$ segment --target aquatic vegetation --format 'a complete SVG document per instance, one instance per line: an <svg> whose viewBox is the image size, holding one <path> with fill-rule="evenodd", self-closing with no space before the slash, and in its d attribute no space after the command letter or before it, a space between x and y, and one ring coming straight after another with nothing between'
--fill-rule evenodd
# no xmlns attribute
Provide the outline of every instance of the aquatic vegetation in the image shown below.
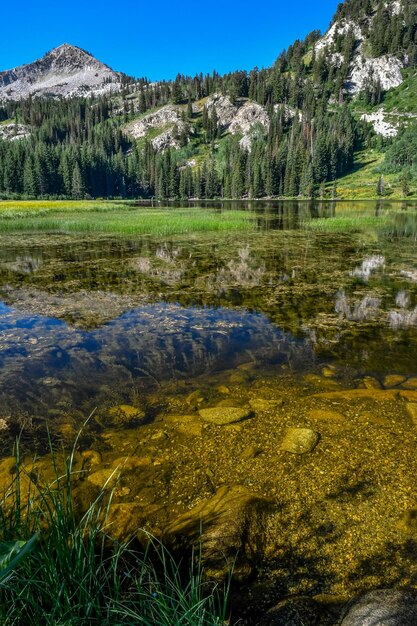
<svg viewBox="0 0 417 626"><path fill-rule="evenodd" d="M198 232L245 230L253 229L255 225L253 213L243 210L218 211L196 207L178 210L158 208L148 208L129 206L122 208L118 205L109 207L105 203L102 208L92 205L86 208L75 203L64 210L51 204L33 209L16 210L12 208L0 209L0 232L24 232L39 231L93 233L111 233L130 236L143 235L165 236Z"/></svg>
<svg viewBox="0 0 417 626"><path fill-rule="evenodd" d="M8 268L17 273L30 274L39 270L42 265L42 261L39 257L28 255L24 255L22 256L18 255L15 261L9 263Z"/></svg>
<svg viewBox="0 0 417 626"><path fill-rule="evenodd" d="M165 244L157 247L155 254L156 257L161 260L168 263L175 263L176 259L180 255L181 251L179 248L170 248Z"/></svg>
<svg viewBox="0 0 417 626"><path fill-rule="evenodd" d="M302 220L302 228L316 232L343 233L366 233L373 232L379 235L394 237L416 237L417 231L417 211L412 203L402 202L352 203L343 202L336 204L333 212L328 210L324 216L312 217Z"/></svg>
<svg viewBox="0 0 417 626"><path fill-rule="evenodd" d="M46 214L51 211L80 211L111 211L124 207L128 207L133 204L128 201L89 200L10 200L0 200L0 213L12 217L16 215L23 215L27 213L36 214Z"/></svg>
<svg viewBox="0 0 417 626"><path fill-rule="evenodd" d="M282 550L284 582L274 560L270 576L289 593L310 587L312 580L334 593L352 592L352 580L358 581L362 561L384 551L388 542L405 545L395 522L415 485L414 425L408 415L416 395L401 396L415 384L417 286L414 238L378 229L341 231L304 228L307 217L330 222L333 214L353 212L379 220L382 214L400 214L395 206L287 205L274 207L256 206L238 213L249 217L250 228L220 231L205 230L159 235L157 230L122 238L106 232L0 232L0 326L1 436L7 444L24 424L24 451L45 453L44 421L49 423L56 447L68 443L89 412L97 407L74 471L83 473L84 453L99 458L83 481L83 501L117 465L121 454L136 456L115 487L116 512L104 534L130 529L122 512L131 511L129 523L145 518L149 530L162 528L216 495L217 489L235 485L274 500L268 524L275 539L287 535L300 553L300 566ZM316 445L299 464L281 448L287 428L306 428L321 435ZM149 211L151 219L193 220L194 209L159 208ZM249 417L228 427L203 420L208 411L226 415L237 410ZM104 219L128 220L147 214L148 208L134 208L101 214ZM115 622L136 622L141 605L131 605L122 619L117 599L112 606ZM141 590L122 577L120 591L124 607ZM377 579L389 585L404 567L391 556L390 568ZM326 558L306 573L304 556L324 550ZM354 396L367 385L383 388L378 395ZM351 544L351 528L359 523L364 530ZM106 559L111 566L113 543L106 537ZM402 553L411 572L416 571L413 556ZM30 474L40 486L38 465L34 464ZM207 211L220 217L223 207L211 206ZM131 559L129 544L120 561ZM377 512L373 526L368 524L370 512ZM275 554L272 542L264 554ZM283 516L280 502L289 503ZM348 394L327 398L323 393ZM132 596L122 595L128 585ZM105 510L106 499L96 505ZM161 586L158 598L166 597Z"/></svg>
<svg viewBox="0 0 417 626"><path fill-rule="evenodd" d="M249 245L238 249L238 260L233 259L228 262L226 267L220 268L217 273L215 285L218 289L229 287L236 284L243 288L252 288L260 285L265 274L265 268L262 264L260 267L252 257Z"/></svg>
<svg viewBox="0 0 417 626"><path fill-rule="evenodd" d="M358 215L344 216L338 216L325 218L321 217L310 220L303 225L308 230L320 232L344 232L357 233L365 231L374 230L378 229L381 225L381 219L372 215L364 216Z"/></svg>

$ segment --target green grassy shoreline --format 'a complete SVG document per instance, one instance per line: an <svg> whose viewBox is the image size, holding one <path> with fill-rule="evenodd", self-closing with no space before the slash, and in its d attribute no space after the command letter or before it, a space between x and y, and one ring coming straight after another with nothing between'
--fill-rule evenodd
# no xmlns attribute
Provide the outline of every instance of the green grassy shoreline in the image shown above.
<svg viewBox="0 0 417 626"><path fill-rule="evenodd" d="M228 585L218 585L205 577L200 554L194 555L180 563L173 557L163 544L143 531L142 548L128 539L116 540L111 537L111 528L108 519L113 493L105 483L96 498L85 511L80 511L73 493L73 482L79 478L73 468L76 446L66 458L52 453L50 461L51 480L34 482L29 466L22 464L17 451L14 468L8 484L3 486L0 496L0 558L0 626L40 626L90 626L95 623L104 626L140 625L145 626L219 626L228 623ZM7 576L2 576L7 559L3 556L12 545L24 547L26 541L28 545L35 543Z"/></svg>
<svg viewBox="0 0 417 626"><path fill-rule="evenodd" d="M9 201L0 203L0 234L42 232L111 234L125 236L148 236L161 237L210 233L250 232L257 228L257 219L256 202L246 201L240 209L234 202L229 209L225 201L225 211L214 204L179 207L175 205L163 204L156 206L146 206L123 202L67 201ZM303 229L328 232L375 230L379 232L415 232L417 217L412 199L402 200L391 198L359 200L360 201L342 199L317 201L320 217L309 217L308 211L301 225ZM378 210L374 209L375 202Z"/></svg>
<svg viewBox="0 0 417 626"><path fill-rule="evenodd" d="M68 203L64 201L18 201L0 202L0 232L93 232L110 233L130 236L141 235L165 236L203 232L226 232L252 229L254 214L245 210L230 210L223 212L212 209L201 210L197 207L189 207L173 210L168 207L140 207L127 203L120 204L90 201Z"/></svg>

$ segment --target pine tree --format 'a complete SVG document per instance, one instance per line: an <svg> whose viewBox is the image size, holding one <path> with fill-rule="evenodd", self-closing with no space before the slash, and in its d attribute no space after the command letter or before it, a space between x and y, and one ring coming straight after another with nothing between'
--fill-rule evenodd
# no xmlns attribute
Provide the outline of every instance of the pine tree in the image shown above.
<svg viewBox="0 0 417 626"><path fill-rule="evenodd" d="M410 172L407 168L403 173L401 179L401 183L402 193L404 197L406 197L410 194L411 186L411 180L412 180Z"/></svg>
<svg viewBox="0 0 417 626"><path fill-rule="evenodd" d="M73 198L78 199L83 198L85 194L85 190L83 181L80 168L78 162L76 162L73 171L72 177L72 181L71 194Z"/></svg>
<svg viewBox="0 0 417 626"><path fill-rule="evenodd" d="M26 158L24 167L23 176L23 193L27 196L36 197L38 193L38 189L34 167L33 159L30 156Z"/></svg>
<svg viewBox="0 0 417 626"><path fill-rule="evenodd" d="M172 91L172 99L174 103L175 104L179 104L181 103L183 99L183 95L181 86L180 77L177 77L173 84Z"/></svg>

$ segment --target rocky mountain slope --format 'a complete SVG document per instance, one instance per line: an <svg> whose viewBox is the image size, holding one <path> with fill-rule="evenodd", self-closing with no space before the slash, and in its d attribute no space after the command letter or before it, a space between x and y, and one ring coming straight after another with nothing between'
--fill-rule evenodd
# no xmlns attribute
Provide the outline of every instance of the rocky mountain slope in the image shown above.
<svg viewBox="0 0 417 626"><path fill-rule="evenodd" d="M264 130L268 128L270 122L270 118L264 106L244 98L239 98L233 104L229 96L215 93L204 102L196 103L194 107L194 114L200 114L204 111L209 116L215 115L220 130L219 135L227 133L241 136L240 144L245 150L250 150L253 131L258 127ZM162 151L169 148L178 149L181 145L180 136L185 135L183 142L187 143L196 132L191 121L185 119L185 108L177 105L167 105L157 110L145 115L127 125L125 129L126 133L135 139L139 139L151 134L158 133L151 140L152 146L157 150Z"/></svg>
<svg viewBox="0 0 417 626"><path fill-rule="evenodd" d="M377 34L382 28L387 31L380 36L381 42L392 34L392 40L399 39L399 33L407 27L406 20L410 21L408 0L388 0L382 3L362 0L347 0L339 9L330 27L324 36L318 38L305 58L306 67L322 64L324 73L334 77L334 84L340 83L340 94L330 97L330 101L360 100L365 92L377 92L381 95L401 87L406 79L405 72L412 62L411 53L402 46L395 47L379 42ZM222 134L242 135L240 145L248 151L251 147L251 137L254 128L268 129L272 117L268 107L247 98L232 99L226 94L215 93L203 104L209 116L215 113ZM152 132L152 145L159 150L181 147L173 128L182 132L181 111L177 108L176 114L172 107L165 107L159 112L155 112L130 125L126 131L134 137L143 137ZM400 110L386 111L382 102L378 102L371 110L360 111L360 107L356 107L357 117L363 121L371 124L375 133L385 138L395 138L402 126L414 123L417 112ZM302 111L289 105L286 98L281 102L274 104L275 113L282 111L287 120L302 119ZM171 119L165 119L169 111ZM159 128L161 133L154 136Z"/></svg>
<svg viewBox="0 0 417 626"><path fill-rule="evenodd" d="M314 53L317 57L322 56L326 65L340 68L347 64L343 92L348 96L358 97L365 92L373 89L381 94L400 87L405 81L404 71L412 61L410 52L404 48L387 45L386 39L390 37L391 28L393 42L406 27L406 19L409 19L410 8L405 0L390 0L377 4L365 1L361 3L349 0L343 5L347 10L339 11L326 34L314 44ZM395 137L403 123L408 124L412 115L403 116L402 111L396 111L394 115L387 115L383 105L374 111L363 113L361 119L372 124L375 132L386 138ZM356 9L352 15L351 7L356 5ZM414 37L409 37L411 45ZM350 55L345 53L351 48Z"/></svg>
<svg viewBox="0 0 417 626"><path fill-rule="evenodd" d="M32 63L15 68L11 70L0 72L0 100L20 100L32 96L69 97L95 95L100 95L120 90L122 74L116 72L84 50L68 44L64 44L49 52L42 58Z"/></svg>
<svg viewBox="0 0 417 626"><path fill-rule="evenodd" d="M391 184L407 196L417 188L417 158L408 150L409 140L403 140L404 132L413 134L417 115L417 6L415 0L345 0L339 7L326 34L314 31L282 52L271 67L222 75L215 73L190 77L178 74L175 80L150 83L146 78L134 80L116 73L82 50L64 44L35 63L0 74L0 194L36 196L55 195L74 197L242 198L281 197L338 197L340 182L353 172L364 172L358 183L359 193L374 195L383 170L389 194ZM93 95L106 97L81 103L83 116L75 129L73 116L79 116L80 102L72 97ZM377 150L370 160L363 157L366 150ZM28 95L37 95L30 102L18 102ZM56 119L60 120L60 133L56 132ZM368 161L375 165L366 170ZM390 151L390 145L400 147Z"/></svg>
<svg viewBox="0 0 417 626"><path fill-rule="evenodd" d="M338 39L351 37L353 42L353 53L349 64L348 75L344 85L345 91L351 94L357 94L365 89L370 80L379 81L384 91L397 87L403 82L401 71L407 66L408 57L385 54L375 57L368 44L369 36L376 14L374 12L357 21L351 18L336 20L325 35L315 44L314 48L316 55L324 54L328 63L332 63L339 67L345 59L340 51L334 51L337 47L336 43ZM391 16L398 16L403 10L400 0L395 0L386 3L387 9Z"/></svg>

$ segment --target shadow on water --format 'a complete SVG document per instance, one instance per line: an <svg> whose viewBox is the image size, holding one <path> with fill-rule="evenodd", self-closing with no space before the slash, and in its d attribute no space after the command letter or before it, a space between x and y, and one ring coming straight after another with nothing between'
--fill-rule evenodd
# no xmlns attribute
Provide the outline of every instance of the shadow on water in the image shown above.
<svg viewBox="0 0 417 626"><path fill-rule="evenodd" d="M357 505L371 497L376 489L372 481L350 478L349 487L336 489L320 503L304 511L294 520L290 502L279 502L280 517L284 520L291 520L295 528L290 528L283 522L280 536L281 541L275 545L275 554L263 561L259 561L253 571L253 577L246 586L239 586L231 592L237 616L246 624L256 624L262 619L262 626L290 625L301 626L336 626L348 599L355 595L375 588L398 589L414 589L417 585L417 540L415 530L406 532L396 541L388 540L382 542L380 537L370 537L371 543L375 538L379 546L374 550L367 550L368 554L354 563L349 563L350 555L337 553L337 559L332 560L332 550L340 551L340 546L352 531L352 518L343 519L343 508L341 512L341 518L329 520L323 512L326 502L351 503L356 501ZM331 590L336 587L340 593L334 595ZM264 615L270 609L270 622Z"/></svg>

